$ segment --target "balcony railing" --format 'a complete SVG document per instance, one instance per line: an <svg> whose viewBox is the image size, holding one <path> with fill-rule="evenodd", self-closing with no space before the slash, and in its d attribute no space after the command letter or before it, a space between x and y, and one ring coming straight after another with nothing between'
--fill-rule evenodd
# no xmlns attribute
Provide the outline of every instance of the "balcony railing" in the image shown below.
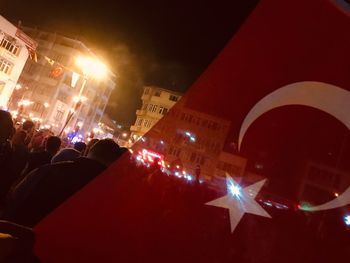
<svg viewBox="0 0 350 263"><path fill-rule="evenodd" d="M132 125L130 128L131 131L137 132L141 130L141 127L139 126Z"/></svg>

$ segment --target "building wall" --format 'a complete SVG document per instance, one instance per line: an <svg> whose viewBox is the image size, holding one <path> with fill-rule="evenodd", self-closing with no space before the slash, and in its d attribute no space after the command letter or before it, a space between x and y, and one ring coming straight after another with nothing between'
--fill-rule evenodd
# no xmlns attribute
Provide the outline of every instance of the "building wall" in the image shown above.
<svg viewBox="0 0 350 263"><path fill-rule="evenodd" d="M198 166L201 171L201 178L209 180L215 175L215 171L226 140L230 125L229 121L201 112L196 111L186 107L184 100L181 100L170 110L166 117L159 121L141 140L135 147L136 152L142 148L155 151L163 155L166 162L170 167L179 167L178 169L183 170L193 175Z"/></svg>
<svg viewBox="0 0 350 263"><path fill-rule="evenodd" d="M25 37L28 41L32 40L26 36L21 32L13 25L4 18L5 17L0 16L0 108L7 108L10 99L14 89L15 89L18 79L21 73L29 55L29 52L24 41L22 40L20 36ZM34 46L36 44L33 42Z"/></svg>
<svg viewBox="0 0 350 263"><path fill-rule="evenodd" d="M343 171L334 167L332 167L313 161L307 161L304 166L302 171L300 171L303 177L299 188L298 199L302 201L314 202L321 203L328 201L340 194L347 189L350 184L350 175L348 171Z"/></svg>
<svg viewBox="0 0 350 263"><path fill-rule="evenodd" d="M137 110L136 113L137 117L134 125L130 127L131 133L131 138L135 141L137 140L150 130L175 104L182 96L178 93L157 87L152 86L144 87L144 92L141 98L142 100L142 104L141 109Z"/></svg>
<svg viewBox="0 0 350 263"><path fill-rule="evenodd" d="M78 96L79 92L83 85L84 81L84 76L80 75L78 81L74 87L72 85L73 72L78 72L75 62L75 58L79 56L95 56L82 42L77 40L68 38L57 34L30 28L24 28L24 31L38 42L38 64L32 61L28 61L25 66L23 73L19 81L26 87L22 92L18 94L13 104L13 110L17 107L18 100L27 99L33 103L24 109L23 114L25 118L30 117L39 118L41 124L50 125L53 131L57 134L61 131L67 119L68 114L75 104L74 97ZM82 94L86 99L76 111L65 130L67 132L73 131L78 125L83 136L94 128L97 128L104 112L111 93L115 86L114 75L110 72L105 80L96 80L91 77L87 78ZM61 75L57 77L53 77L50 72L58 67L62 67L63 71ZM44 105L47 102L50 106L45 109ZM52 60L50 64L48 58Z"/></svg>
<svg viewBox="0 0 350 263"><path fill-rule="evenodd" d="M217 165L216 164L215 176L224 177L226 176L226 173L234 177L241 177L244 175L246 168L247 163L247 159L237 155L222 151L219 155Z"/></svg>

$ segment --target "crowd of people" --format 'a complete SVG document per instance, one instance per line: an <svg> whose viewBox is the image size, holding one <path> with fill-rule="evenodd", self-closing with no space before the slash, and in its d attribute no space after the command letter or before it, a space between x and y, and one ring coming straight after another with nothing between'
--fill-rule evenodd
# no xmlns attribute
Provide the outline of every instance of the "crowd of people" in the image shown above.
<svg viewBox="0 0 350 263"><path fill-rule="evenodd" d="M111 139L92 139L86 144L80 141L73 144L55 135L48 130L36 130L33 122L29 120L20 125L15 127L13 119L9 112L0 110L0 258L0 262L39 262L32 250L34 239L32 228L70 197L85 186L119 158L116 176L121 183L115 186L118 193L115 199L116 206L123 204L117 200L127 200L132 196L131 200L142 200L148 204L143 207L157 219L157 228L154 232L160 239L172 237L164 235L161 229L170 227L176 232L173 226L176 220L185 220L185 215L196 210L197 204L202 204L205 196L213 196L214 193L199 182L199 175L191 182L165 173L156 159L151 166L146 166L137 162L137 158L132 158L127 149L120 147ZM4 257L7 261L1 261ZM132 202L127 205L133 206ZM188 211L187 207L192 207Z"/></svg>
<svg viewBox="0 0 350 263"><path fill-rule="evenodd" d="M16 127L10 112L0 110L0 234L0 246L13 243L13 238L18 239L16 235L23 236L28 240L33 241L30 229L52 211L103 171L113 162L121 156L125 149L121 148L111 139L92 139L86 144L82 142L71 143L56 136L49 130L36 130L33 122L29 119ZM14 258L27 253L15 253ZM28 246L21 245L21 250ZM3 256L0 252L0 263Z"/></svg>

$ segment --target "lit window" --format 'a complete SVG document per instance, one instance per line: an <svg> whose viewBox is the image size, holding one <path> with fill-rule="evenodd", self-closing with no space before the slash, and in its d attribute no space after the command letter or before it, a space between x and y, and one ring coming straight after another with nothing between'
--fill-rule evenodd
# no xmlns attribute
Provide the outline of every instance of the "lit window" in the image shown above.
<svg viewBox="0 0 350 263"><path fill-rule="evenodd" d="M43 108L42 109L43 105L41 103L35 102L33 106L33 111L40 112L41 112Z"/></svg>
<svg viewBox="0 0 350 263"><path fill-rule="evenodd" d="M58 121L62 120L64 113L64 111L60 110L58 110L56 111L55 120Z"/></svg>
<svg viewBox="0 0 350 263"><path fill-rule="evenodd" d="M158 112L160 114L165 115L168 111L168 109L164 107L160 106Z"/></svg>
<svg viewBox="0 0 350 263"><path fill-rule="evenodd" d="M144 127L149 128L152 126L152 121L148 120L145 120L144 123Z"/></svg>
<svg viewBox="0 0 350 263"><path fill-rule="evenodd" d="M143 121L143 119L138 119L137 122L137 126L141 126Z"/></svg>
<svg viewBox="0 0 350 263"><path fill-rule="evenodd" d="M7 60L0 59L0 72L2 72L8 75L11 73L11 70L13 66L11 63L6 61Z"/></svg>
<svg viewBox="0 0 350 263"><path fill-rule="evenodd" d="M10 40L5 37L6 38L3 38L0 44L0 46L4 48L10 52L15 55L17 55L19 51L19 46L17 46L14 42Z"/></svg>
<svg viewBox="0 0 350 263"><path fill-rule="evenodd" d="M148 110L151 112L156 112L157 108L157 105L149 104Z"/></svg>
<svg viewBox="0 0 350 263"><path fill-rule="evenodd" d="M175 101L178 101L178 97L174 95L170 95L169 98L169 100L177 102Z"/></svg>

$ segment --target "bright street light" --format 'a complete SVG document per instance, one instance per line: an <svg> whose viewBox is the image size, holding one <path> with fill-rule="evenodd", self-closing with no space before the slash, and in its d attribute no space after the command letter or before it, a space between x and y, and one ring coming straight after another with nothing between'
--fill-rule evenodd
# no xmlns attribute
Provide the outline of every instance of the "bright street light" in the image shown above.
<svg viewBox="0 0 350 263"><path fill-rule="evenodd" d="M45 108L48 108L49 107L49 103L45 102L44 105Z"/></svg>
<svg viewBox="0 0 350 263"><path fill-rule="evenodd" d="M60 137L64 130L72 118L75 112L79 117L80 111L81 103L87 100L87 98L83 96L83 92L88 79L89 78L101 79L107 75L107 67L100 61L94 58L82 56L78 56L75 60L76 65L80 68L83 73L83 81L79 90L78 96L73 98L74 105L70 111L64 124L59 135Z"/></svg>
<svg viewBox="0 0 350 263"><path fill-rule="evenodd" d="M90 57L78 56L75 61L78 67L79 66L80 67L84 74L85 75L93 77L97 79L100 79L106 76L107 71L107 67L100 61L96 59Z"/></svg>

